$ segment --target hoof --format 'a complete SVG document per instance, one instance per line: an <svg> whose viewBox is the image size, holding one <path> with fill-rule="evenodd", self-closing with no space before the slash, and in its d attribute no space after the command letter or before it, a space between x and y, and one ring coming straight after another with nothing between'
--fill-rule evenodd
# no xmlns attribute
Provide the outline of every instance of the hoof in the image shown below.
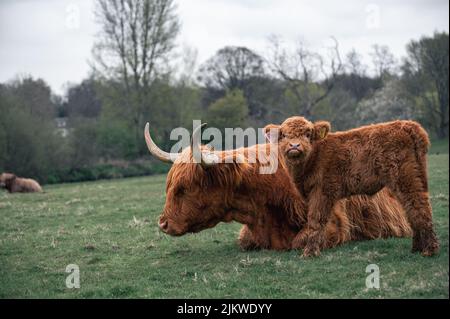
<svg viewBox="0 0 450 319"><path fill-rule="evenodd" d="M302 249L306 247L307 241L309 236L309 232L305 231L302 231L294 238L291 245L292 249Z"/></svg>
<svg viewBox="0 0 450 319"><path fill-rule="evenodd" d="M303 251L302 257L306 258L311 257L316 257L320 255L320 251L319 247L308 247L307 245Z"/></svg>
<svg viewBox="0 0 450 319"><path fill-rule="evenodd" d="M439 250L439 243L434 233L435 232L429 232L431 233L423 234L423 233L416 236L414 236L413 241L412 252L419 252L424 256L430 257L431 256L435 255Z"/></svg>

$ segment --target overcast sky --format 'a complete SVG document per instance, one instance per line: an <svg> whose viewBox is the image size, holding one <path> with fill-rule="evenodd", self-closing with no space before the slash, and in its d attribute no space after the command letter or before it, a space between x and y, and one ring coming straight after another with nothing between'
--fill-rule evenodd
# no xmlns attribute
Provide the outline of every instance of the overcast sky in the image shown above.
<svg viewBox="0 0 450 319"><path fill-rule="evenodd" d="M348 0L344 1L322 0L177 0L177 10L182 26L178 41L179 47L188 46L198 49L198 62L201 63L225 45L243 45L263 55L268 45L267 37L273 34L279 35L288 43L292 43L300 39L312 47L319 50L325 48L333 35L339 42L342 53L354 48L367 57L365 62L371 62L368 53L373 43L388 45L397 58L405 55L405 45L411 39L417 39L422 35L430 35L435 31L449 31L449 0ZM29 74L35 77L40 77L47 81L55 92L63 94L66 82L77 82L86 77L89 71L88 61L91 56L91 49L98 29L93 16L94 1L86 0L0 0L0 82L8 81L18 75Z"/></svg>

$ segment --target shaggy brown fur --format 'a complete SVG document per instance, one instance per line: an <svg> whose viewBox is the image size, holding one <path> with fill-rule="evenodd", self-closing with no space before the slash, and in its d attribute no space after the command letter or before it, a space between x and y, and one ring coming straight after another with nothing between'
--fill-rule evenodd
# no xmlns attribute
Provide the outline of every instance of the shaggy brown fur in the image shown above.
<svg viewBox="0 0 450 319"><path fill-rule="evenodd" d="M231 151L213 152L222 159L232 157L235 161L204 168L200 164L188 163L192 153L189 148L184 150L172 166L167 176L166 201L159 223L161 230L170 235L179 236L189 232L196 232L213 227L218 223L235 221L244 224L239 237L239 242L242 249L252 249L261 248L283 250L292 248L292 241L306 223L307 212L305 202L290 178L288 172L276 154L269 152L270 145L265 144ZM331 218L326 227L326 240L320 248L333 247L350 240L359 240L395 236L402 237L410 235L410 228L399 204L388 193L381 193L372 198L360 196L340 201L332 211ZM279 165L274 174L260 174L259 166ZM247 162L249 157L258 159L256 163ZM243 163L237 163L237 157L246 159ZM360 216L367 216L365 220Z"/></svg>
<svg viewBox="0 0 450 319"><path fill-rule="evenodd" d="M16 176L16 175L9 173L2 173L0 176L0 187L5 188L11 193L20 192L42 192L42 189L38 182L32 179L22 178Z"/></svg>
<svg viewBox="0 0 450 319"><path fill-rule="evenodd" d="M279 127L278 142L280 153L284 157L298 189L308 200L308 224L305 230L296 237L293 245L304 248L304 256L318 255L325 239L324 233L330 213L338 200L357 194L373 195L386 186L393 193L407 213L408 220L413 230L413 251L420 251L423 255L430 256L437 252L439 247L433 228L431 206L429 201L426 166L426 155L429 145L427 133L418 123L411 121L397 121L367 126L347 131L328 134L331 125L327 122L312 123L302 117L292 117L283 122ZM266 128L272 130L277 126L271 125ZM272 142L275 138L269 134Z"/></svg>

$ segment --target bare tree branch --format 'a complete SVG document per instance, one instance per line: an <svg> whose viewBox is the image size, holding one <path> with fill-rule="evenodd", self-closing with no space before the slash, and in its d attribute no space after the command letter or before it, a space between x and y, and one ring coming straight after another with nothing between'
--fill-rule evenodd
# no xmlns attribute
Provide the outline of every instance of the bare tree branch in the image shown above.
<svg viewBox="0 0 450 319"><path fill-rule="evenodd" d="M306 116L311 116L313 107L326 98L334 88L337 76L343 72L343 65L339 50L338 41L333 37L334 46L329 49L329 58L326 59L318 53L309 50L303 42L299 41L294 52L290 52L286 49L281 47L281 42L279 38L275 37L271 37L269 41L271 45L271 55L268 59L268 63L274 73L287 83L291 91L294 95L298 103L298 109L300 113ZM318 90L313 87L319 83L322 90Z"/></svg>

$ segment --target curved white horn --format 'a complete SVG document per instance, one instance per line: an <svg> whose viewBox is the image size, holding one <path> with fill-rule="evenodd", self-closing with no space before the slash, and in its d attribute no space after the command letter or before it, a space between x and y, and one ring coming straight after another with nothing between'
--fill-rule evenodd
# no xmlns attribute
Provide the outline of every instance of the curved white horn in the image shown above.
<svg viewBox="0 0 450 319"><path fill-rule="evenodd" d="M144 133L145 138L147 146L151 154L160 160L167 163L173 163L178 156L180 154L173 154L166 152L162 150L155 144L150 135L149 128L149 123L147 122L145 126Z"/></svg>
<svg viewBox="0 0 450 319"><path fill-rule="evenodd" d="M203 124L194 129L191 140L191 146L192 156L193 160L199 157L200 157L200 164L204 167L206 168L214 165L218 163L219 159L217 155L213 152L207 153L202 152L201 145L201 131L202 127L206 126L206 123L203 123Z"/></svg>

